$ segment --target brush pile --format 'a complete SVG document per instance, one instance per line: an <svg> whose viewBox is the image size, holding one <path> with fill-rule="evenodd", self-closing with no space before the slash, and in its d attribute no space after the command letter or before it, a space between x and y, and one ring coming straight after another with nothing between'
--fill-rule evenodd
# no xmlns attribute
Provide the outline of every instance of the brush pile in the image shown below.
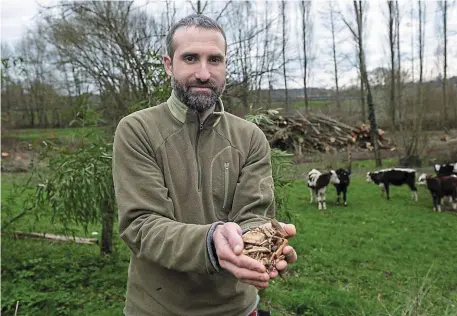
<svg viewBox="0 0 457 316"><path fill-rule="evenodd" d="M304 115L299 112L295 115L290 115L286 116L281 114L276 110L266 110L254 116L258 119L250 119L262 129L270 143L272 148L276 148L297 154L322 152L323 153L343 151L349 146L353 147L356 150L373 150L373 144L371 140L369 125L363 124L360 126L353 127L323 115L317 114L310 114ZM392 142L387 138L383 130L378 129L378 143L380 148L393 150L394 146Z"/></svg>

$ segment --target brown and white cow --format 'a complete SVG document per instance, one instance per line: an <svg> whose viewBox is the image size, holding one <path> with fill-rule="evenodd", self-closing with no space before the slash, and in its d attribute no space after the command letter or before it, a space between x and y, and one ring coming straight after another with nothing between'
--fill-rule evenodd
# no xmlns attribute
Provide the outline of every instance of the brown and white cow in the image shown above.
<svg viewBox="0 0 457 316"><path fill-rule="evenodd" d="M433 210L436 211L441 212L441 203L443 198L447 196L452 203L452 209L457 210L457 175L445 176L440 177L436 176L428 175L424 173L418 179L418 184L422 185L426 185L430 192L432 196L433 200Z"/></svg>

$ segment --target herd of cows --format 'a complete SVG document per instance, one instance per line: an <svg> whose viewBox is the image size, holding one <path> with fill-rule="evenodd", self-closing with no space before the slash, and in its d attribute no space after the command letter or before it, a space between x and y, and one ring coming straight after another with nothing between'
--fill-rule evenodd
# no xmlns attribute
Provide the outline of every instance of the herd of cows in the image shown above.
<svg viewBox="0 0 457 316"><path fill-rule="evenodd" d="M457 210L457 162L453 163L439 164L434 164L435 175L422 173L418 178L416 183L416 169L393 168L385 169L366 173L366 181L374 183L380 187L383 193L385 192L387 199L390 199L390 185L396 186L407 185L411 190L413 199L417 201L418 199L416 184L426 186L432 195L433 203L433 210L441 213L441 207L447 197L452 205L453 210ZM315 196L318 203L318 210L326 210L326 192L327 188L331 183L335 186L337 193L337 205L340 201L340 195L343 195L344 206L347 206L347 192L350 184L351 168L350 165L348 169L331 170L327 172L322 172L316 169L312 169L308 174L308 179L307 183L310 193L310 204Z"/></svg>

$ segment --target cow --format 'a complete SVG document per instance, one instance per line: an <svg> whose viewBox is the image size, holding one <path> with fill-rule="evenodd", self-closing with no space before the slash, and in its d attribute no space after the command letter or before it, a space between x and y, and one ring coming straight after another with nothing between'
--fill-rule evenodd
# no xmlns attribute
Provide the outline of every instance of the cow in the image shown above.
<svg viewBox="0 0 457 316"><path fill-rule="evenodd" d="M457 210L457 175L443 176L436 176L428 175L424 173L418 179L418 184L422 185L426 185L430 192L432 196L433 200L433 211L441 212L441 205L444 197L449 196L452 207L455 210Z"/></svg>
<svg viewBox="0 0 457 316"><path fill-rule="evenodd" d="M392 185L399 186L404 184L408 185L412 192L412 196L415 201L419 200L418 199L417 190L415 183L416 171L413 169L392 168L371 172L367 172L366 177L366 182L373 182L378 185L382 190L382 194L385 190L388 201L390 198L389 186Z"/></svg>
<svg viewBox="0 0 457 316"><path fill-rule="evenodd" d="M453 174L457 175L457 162L453 163L441 164L435 164L434 167L435 172L438 177L441 176L449 176Z"/></svg>
<svg viewBox="0 0 457 316"><path fill-rule="evenodd" d="M313 201L313 196L315 193L318 203L318 210L326 210L326 192L327 186L331 183L336 184L341 183L335 171L331 169L329 172L323 173L316 169L312 169L308 174L308 186L310 193L310 203L314 202Z"/></svg>
<svg viewBox="0 0 457 316"><path fill-rule="evenodd" d="M342 192L343 196L343 200L345 208L347 205L347 189L350 183L350 176L352 172L352 164L351 153L348 149L348 168L346 169L340 168L336 170L336 173L340 182L341 183L334 183L337 193L337 204L339 204L340 200L340 195Z"/></svg>

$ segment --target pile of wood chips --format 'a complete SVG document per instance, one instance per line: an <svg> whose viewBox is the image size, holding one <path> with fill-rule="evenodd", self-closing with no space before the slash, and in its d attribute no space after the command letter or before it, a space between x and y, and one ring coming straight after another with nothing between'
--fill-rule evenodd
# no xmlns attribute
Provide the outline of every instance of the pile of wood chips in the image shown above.
<svg viewBox="0 0 457 316"><path fill-rule="evenodd" d="M284 115L276 110L266 110L259 113L267 117L267 120L263 120L257 124L267 137L272 147L298 154L323 152L321 153L344 151L349 145L356 150L373 150L373 145L371 141L370 130L369 125L365 124L354 127L320 114L306 114L306 116L299 112L293 115ZM391 140L385 137L385 132L378 128L378 143L381 149L387 149L391 150L395 147Z"/></svg>
<svg viewBox="0 0 457 316"><path fill-rule="evenodd" d="M262 263L267 269L268 273L275 269L276 262L284 259L284 255L282 253L284 247L288 245L287 234L280 224L274 219L271 219L271 228L263 226L251 229L242 236L244 243L244 248L243 253L248 256Z"/></svg>

